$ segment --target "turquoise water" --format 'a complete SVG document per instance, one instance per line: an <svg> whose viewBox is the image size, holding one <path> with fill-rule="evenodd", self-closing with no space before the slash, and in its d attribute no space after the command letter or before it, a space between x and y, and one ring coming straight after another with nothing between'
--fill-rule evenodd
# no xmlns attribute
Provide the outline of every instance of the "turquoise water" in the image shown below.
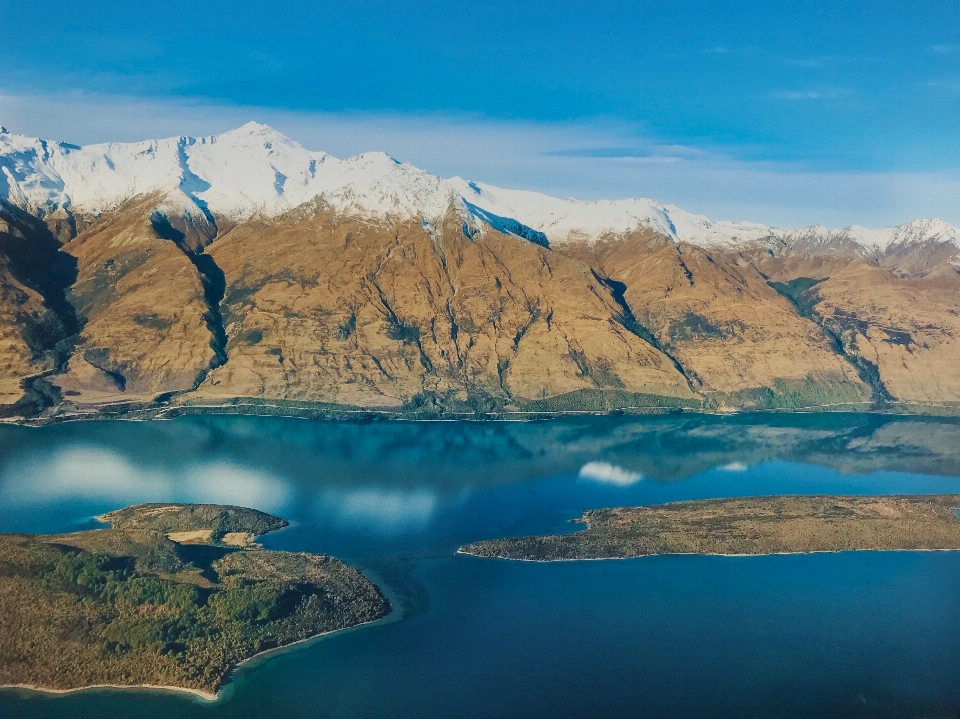
<svg viewBox="0 0 960 719"><path fill-rule="evenodd" d="M396 621L315 641L243 667L216 704L155 692L94 691L60 698L0 691L0 717L575 717L588 716L711 717L955 717L960 706L960 553L852 553L743 558L656 557L622 561L533 564L455 556L456 547L479 538L576 530L569 521L590 508L706 497L777 493L960 492L960 423L830 416L822 417L645 420L594 418L543 423L331 423L276 419L210 417L151 423L87 423L36 429L0 426L0 531L55 531L86 526L97 513L142 500L229 501L272 511L293 521L293 527L263 538L269 548L327 552L361 567L389 589L397 609Z"/></svg>

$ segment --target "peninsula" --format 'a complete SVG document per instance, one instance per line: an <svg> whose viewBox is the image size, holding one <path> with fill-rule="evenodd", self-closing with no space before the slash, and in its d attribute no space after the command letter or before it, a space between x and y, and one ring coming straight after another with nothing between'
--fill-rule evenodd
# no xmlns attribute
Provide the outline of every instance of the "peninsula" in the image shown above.
<svg viewBox="0 0 960 719"><path fill-rule="evenodd" d="M387 599L360 572L329 556L264 550L254 543L255 537L288 525L284 520L255 510L221 505L145 504L115 511L98 518L112 528L55 535L0 534L0 686L64 692L93 686L156 687L185 690L212 700L235 666L259 653L316 636L374 621L391 612Z"/></svg>
<svg viewBox="0 0 960 719"><path fill-rule="evenodd" d="M750 555L868 550L960 550L960 518L952 510L960 505L960 495L838 496L829 495L777 496L700 500L649 506L591 510L575 521L586 524L588 529L569 534L488 540L466 545L458 552L477 556L533 561L627 558L663 554Z"/></svg>

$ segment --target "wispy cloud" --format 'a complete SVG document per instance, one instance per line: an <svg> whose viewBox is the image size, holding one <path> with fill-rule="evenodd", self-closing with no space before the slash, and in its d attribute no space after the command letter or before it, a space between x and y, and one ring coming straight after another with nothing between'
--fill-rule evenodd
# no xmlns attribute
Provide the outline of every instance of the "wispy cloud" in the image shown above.
<svg viewBox="0 0 960 719"><path fill-rule="evenodd" d="M753 45L741 45L718 44L700 51L705 54L722 55L744 55L755 54L759 48Z"/></svg>
<svg viewBox="0 0 960 719"><path fill-rule="evenodd" d="M814 57L810 58L797 58L784 60L784 65L811 69L820 69L829 64L832 60L832 58L826 57Z"/></svg>
<svg viewBox="0 0 960 719"><path fill-rule="evenodd" d="M926 83L926 86L936 91L945 91L951 93L960 92L960 79L950 78L947 79L931 80Z"/></svg>
<svg viewBox="0 0 960 719"><path fill-rule="evenodd" d="M651 149L637 148L610 148L598 147L596 148L578 148L558 150L549 154L558 157L576 157L599 158L646 158L653 157L654 154Z"/></svg>
<svg viewBox="0 0 960 719"><path fill-rule="evenodd" d="M558 150L547 154L557 157L573 157L619 159L627 158L657 161L676 159L706 158L711 154L701 149L681 145L669 144L648 143L645 147L584 147Z"/></svg>
<svg viewBox="0 0 960 719"><path fill-rule="evenodd" d="M845 90L790 90L788 91L777 91L772 94L772 98L783 100L810 100L833 99L851 96L853 91Z"/></svg>

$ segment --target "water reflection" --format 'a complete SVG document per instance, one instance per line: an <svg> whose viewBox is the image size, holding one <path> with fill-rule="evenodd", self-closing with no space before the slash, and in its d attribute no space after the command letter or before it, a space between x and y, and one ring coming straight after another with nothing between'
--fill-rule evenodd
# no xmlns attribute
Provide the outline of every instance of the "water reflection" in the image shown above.
<svg viewBox="0 0 960 719"><path fill-rule="evenodd" d="M629 486L643 479L643 475L638 472L631 471L607 462L593 461L581 466L578 477L592 481L620 486Z"/></svg>
<svg viewBox="0 0 960 719"><path fill-rule="evenodd" d="M578 418L536 423L342 423L242 417L195 417L166 422L88 423L33 429L0 425L0 531L54 532L83 526L85 517L138 501L222 501L255 506L291 519L294 526L263 538L268 548L329 553L368 571L399 600L403 621L341 636L247 667L232 699L208 708L171 696L105 693L51 699L0 694L0 716L76 719L110 716L205 718L379 716L635 716L638 705L650 716L943 716L956 703L960 646L960 570L952 553L861 553L758 558L660 557L630 562L593 562L541 565L494 562L455 555L457 546L483 538L576 531L570 521L587 509L701 498L784 493L960 492L960 423L950 420L824 415L747 417Z"/></svg>
<svg viewBox="0 0 960 719"><path fill-rule="evenodd" d="M583 417L543 422L488 422L440 423L392 422L359 423L230 416L192 417L163 422L88 422L33 428L0 425L0 531L55 531L86 516L140 501L222 502L252 506L293 519L386 538L414 534L443 522L444 511L483 501L484 493L499 488L501 498L532 482L567 477L573 484L552 482L541 503L546 512L603 503L662 501L677 498L777 491L765 467L781 461L828 468L848 477L886 471L945 477L960 475L960 422L952 420L831 414L823 415L708 417ZM844 488L844 482L811 480L817 473L796 470L772 479L797 491ZM677 490L656 489L686 479ZM510 507L499 510L507 518Z"/></svg>
<svg viewBox="0 0 960 719"><path fill-rule="evenodd" d="M374 488L367 488L339 493L329 491L324 493L318 508L318 517L332 517L341 527L379 525L379 529L391 532L407 531L425 526L437 508L438 498L436 493L425 489L409 490Z"/></svg>
<svg viewBox="0 0 960 719"><path fill-rule="evenodd" d="M282 511L289 501L291 492L286 482L264 471L250 469L228 461L198 462L172 470L159 465L142 464L117 452L96 446L81 444L50 452L43 452L33 458L18 458L4 464L0 470L0 500L7 506L44 504L54 501L81 500L118 503L152 501L180 501L241 504L271 511Z"/></svg>

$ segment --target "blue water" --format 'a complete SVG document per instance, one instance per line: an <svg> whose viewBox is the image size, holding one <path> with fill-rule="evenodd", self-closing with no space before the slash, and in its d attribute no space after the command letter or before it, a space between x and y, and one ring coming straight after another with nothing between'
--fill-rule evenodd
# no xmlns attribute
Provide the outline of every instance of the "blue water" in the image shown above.
<svg viewBox="0 0 960 719"><path fill-rule="evenodd" d="M462 543L489 537L577 530L569 521L590 508L742 494L960 492L960 423L831 416L821 418L694 420L586 419L534 424L334 423L248 418L194 418L161 423L90 423L35 429L0 427L0 531L52 531L87 526L93 514L142 500L231 501L272 511L292 520L294 526L263 538L267 548L328 552L360 567L388 589L397 609L394 621L316 641L244 666L216 704L165 693L97 691L58 698L0 691L0 717L526 717L956 717L960 706L960 553L852 553L765 557L656 557L622 561L539 564L477 559L453 554Z"/></svg>

